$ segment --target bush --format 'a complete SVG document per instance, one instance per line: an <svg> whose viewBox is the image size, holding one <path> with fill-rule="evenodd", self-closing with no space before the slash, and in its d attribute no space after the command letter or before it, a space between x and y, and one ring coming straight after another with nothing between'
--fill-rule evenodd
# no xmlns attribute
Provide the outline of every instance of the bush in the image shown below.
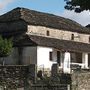
<svg viewBox="0 0 90 90"><path fill-rule="evenodd" d="M6 57L7 56L11 53L13 44L12 41L12 39L10 39L2 38L0 35L0 57Z"/></svg>

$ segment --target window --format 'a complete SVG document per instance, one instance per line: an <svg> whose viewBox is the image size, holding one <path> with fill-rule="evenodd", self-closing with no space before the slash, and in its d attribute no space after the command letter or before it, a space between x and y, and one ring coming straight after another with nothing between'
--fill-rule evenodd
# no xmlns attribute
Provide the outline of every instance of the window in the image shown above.
<svg viewBox="0 0 90 90"><path fill-rule="evenodd" d="M53 60L52 56L52 52L49 52L49 60L52 61Z"/></svg>
<svg viewBox="0 0 90 90"><path fill-rule="evenodd" d="M50 34L49 31L46 32L47 36L51 35Z"/></svg>
<svg viewBox="0 0 90 90"><path fill-rule="evenodd" d="M60 51L57 51L57 62L60 66Z"/></svg>
<svg viewBox="0 0 90 90"><path fill-rule="evenodd" d="M89 37L89 43L90 41L90 35Z"/></svg>
<svg viewBox="0 0 90 90"><path fill-rule="evenodd" d="M78 63L82 63L82 53L75 53L76 55L76 62Z"/></svg>
<svg viewBox="0 0 90 90"><path fill-rule="evenodd" d="M52 56L52 52L49 52L49 60L52 61L53 60Z"/></svg>
<svg viewBox="0 0 90 90"><path fill-rule="evenodd" d="M71 52L71 62L74 63L82 63L82 53L75 52Z"/></svg>
<svg viewBox="0 0 90 90"><path fill-rule="evenodd" d="M69 53L72 55L70 55L71 57L71 61L72 63L76 63L76 54L73 52Z"/></svg>
<svg viewBox="0 0 90 90"><path fill-rule="evenodd" d="M74 40L74 34L71 35L71 40Z"/></svg>
<svg viewBox="0 0 90 90"><path fill-rule="evenodd" d="M90 67L90 52L88 55L88 64Z"/></svg>

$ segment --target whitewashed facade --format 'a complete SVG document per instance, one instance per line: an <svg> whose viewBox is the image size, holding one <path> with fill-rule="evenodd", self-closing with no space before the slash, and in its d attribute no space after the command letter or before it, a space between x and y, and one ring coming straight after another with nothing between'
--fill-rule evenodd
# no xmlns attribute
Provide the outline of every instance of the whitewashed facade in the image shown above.
<svg viewBox="0 0 90 90"><path fill-rule="evenodd" d="M37 50L37 65L42 65L46 67L44 68L49 68L47 67L51 68L52 65L55 61L57 64L57 56L58 58L57 53L58 50L60 52L59 61L60 59L59 64L60 66L65 73L70 73L71 68L69 67L71 66L75 66L73 65L80 66L82 68L88 68L86 69L90 68L88 66L88 53L85 52L81 53L79 57L80 57L80 61L79 59L80 62L77 62L76 58L77 59L76 53L78 52L73 52L73 55L72 52L63 52L59 50L53 48L45 47L38 47ZM31 25L29 26L28 27L28 32L27 30L26 34L31 35L41 36L43 37L54 38L62 40L68 40L77 42L88 43L88 44L90 43L89 40L90 35L88 34L77 33L77 32L66 31L55 29L45 27L39 26L35 26ZM52 58L53 58L51 62L49 59L49 52L50 52L54 53L52 54ZM74 36L74 40L72 40L72 33ZM47 36L47 31L49 31L49 36ZM74 58L74 60L71 59Z"/></svg>

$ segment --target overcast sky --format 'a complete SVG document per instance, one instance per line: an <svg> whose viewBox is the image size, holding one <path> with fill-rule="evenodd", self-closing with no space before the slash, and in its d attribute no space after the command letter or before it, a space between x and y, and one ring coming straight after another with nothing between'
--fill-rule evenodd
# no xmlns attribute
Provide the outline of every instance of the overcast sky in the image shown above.
<svg viewBox="0 0 90 90"><path fill-rule="evenodd" d="M7 12L17 7L23 7L35 10L42 12L52 13L53 14L59 15L64 17L69 18L76 21L77 22L85 26L88 24L90 24L90 12L89 11L85 11L81 13L77 14L76 13L72 11L68 11L64 9L65 2L63 1L65 0L0 0L0 15L2 15L2 14Z"/></svg>

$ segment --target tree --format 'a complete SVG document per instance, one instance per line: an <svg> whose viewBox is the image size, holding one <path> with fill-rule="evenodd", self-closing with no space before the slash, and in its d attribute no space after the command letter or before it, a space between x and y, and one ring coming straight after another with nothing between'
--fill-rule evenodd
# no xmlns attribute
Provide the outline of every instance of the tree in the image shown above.
<svg viewBox="0 0 90 90"><path fill-rule="evenodd" d="M63 0L66 1L65 9L70 10L74 10L74 11L79 13L85 10L90 10L90 0Z"/></svg>
<svg viewBox="0 0 90 90"><path fill-rule="evenodd" d="M11 39L2 38L0 35L0 57L5 57L9 55L11 53L13 44Z"/></svg>

